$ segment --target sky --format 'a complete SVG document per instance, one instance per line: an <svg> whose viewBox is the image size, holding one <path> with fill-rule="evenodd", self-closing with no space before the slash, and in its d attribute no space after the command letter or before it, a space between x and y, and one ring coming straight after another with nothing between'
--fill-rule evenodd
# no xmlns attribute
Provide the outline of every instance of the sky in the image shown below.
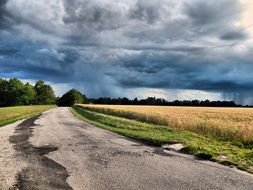
<svg viewBox="0 0 253 190"><path fill-rule="evenodd" d="M71 88L76 88L90 97L113 97L144 98L150 96L160 97L169 100L181 99L220 100L232 100L241 104L253 104L253 0L214 0L210 1L198 0L56 0L52 1L46 0L29 1L25 0L0 0L0 77L5 78L16 77L25 81L44 80L52 85L58 97Z"/></svg>

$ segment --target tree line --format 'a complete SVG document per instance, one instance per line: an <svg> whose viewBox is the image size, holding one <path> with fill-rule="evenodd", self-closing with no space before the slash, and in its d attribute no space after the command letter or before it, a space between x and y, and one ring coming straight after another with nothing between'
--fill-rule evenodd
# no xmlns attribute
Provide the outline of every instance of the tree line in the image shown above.
<svg viewBox="0 0 253 190"><path fill-rule="evenodd" d="M82 94L78 91L74 89L70 90L61 97L56 97L52 87L41 80L37 81L34 86L29 83L25 83L25 84L21 81L15 78L10 78L12 79L7 80L0 78L0 107L16 106L29 105L43 105L56 104L59 106L72 106L78 103L88 103L86 96Z"/></svg>
<svg viewBox="0 0 253 190"><path fill-rule="evenodd" d="M212 107L234 107L241 106L234 103L236 102L230 101L212 101L206 100L202 101L198 100L185 100L179 101L181 100L169 101L165 100L165 99L153 97L149 97L145 99L140 99L140 100L136 98L132 100L125 97L123 98L114 98L106 97L102 97L100 98L93 98L89 99L89 103L95 104L99 104L118 105L151 105L170 106L193 106Z"/></svg>
<svg viewBox="0 0 253 190"><path fill-rule="evenodd" d="M32 105L36 104L38 105L55 104L56 100L56 98L53 90L51 86L46 84L45 83L44 81L40 80L36 82L34 86L28 83L24 83L19 80L15 78L12 78L8 80L2 79L0 77L0 107L14 106L27 105Z"/></svg>
<svg viewBox="0 0 253 190"><path fill-rule="evenodd" d="M211 101L207 100L203 101L195 100L182 100L184 101L176 100L171 102L161 98L151 97L144 99L129 99L125 97L123 98L112 98L108 97L94 98L87 99L86 95L74 89L72 89L66 93L61 97L56 97L52 87L41 80L37 81L34 86L28 83L23 83L19 80L15 78L12 78L8 80L2 79L0 77L0 107L14 106L27 105L37 105L56 104L59 106L72 106L76 104L88 103L93 104L123 105L149 105L172 106L191 106L224 107L237 107L241 106L232 101Z"/></svg>

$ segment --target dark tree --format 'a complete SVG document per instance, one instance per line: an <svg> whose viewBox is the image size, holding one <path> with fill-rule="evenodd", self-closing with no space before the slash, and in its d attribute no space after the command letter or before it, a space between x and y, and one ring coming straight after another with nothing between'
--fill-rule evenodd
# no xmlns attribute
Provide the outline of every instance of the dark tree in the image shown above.
<svg viewBox="0 0 253 190"><path fill-rule="evenodd" d="M55 104L56 100L56 98L53 90L51 86L50 85L46 85L45 82L40 80L41 81L37 81L34 87L35 90L37 95L36 98L36 103L42 105L51 104Z"/></svg>
<svg viewBox="0 0 253 190"><path fill-rule="evenodd" d="M0 107L7 106L8 96L9 92L8 94L9 85L9 82L6 80L0 79Z"/></svg>
<svg viewBox="0 0 253 190"><path fill-rule="evenodd" d="M28 83L27 82L24 86L23 90L23 94L22 99L23 105L32 105L36 103L36 95L37 95L35 90L32 85L31 85Z"/></svg>
<svg viewBox="0 0 253 190"><path fill-rule="evenodd" d="M55 96L53 90L51 86L47 85L42 81L38 81L34 87L28 83L24 84L19 80L15 78L12 78L8 81L0 78L0 107L7 106L31 105L36 104L54 104L55 102Z"/></svg>
<svg viewBox="0 0 253 190"><path fill-rule="evenodd" d="M96 98L89 99L89 102L95 104L100 104L119 105L155 105L174 106L196 106L218 107L235 107L242 106L236 104L232 101L211 101L207 100L203 101L195 100L182 100L184 101L176 100L171 102L164 100L166 99L151 97L147 97L149 98L139 100L136 98L132 100L130 100L127 98L114 98L112 99L108 97L104 97L103 99L101 96L101 98L94 99Z"/></svg>
<svg viewBox="0 0 253 190"><path fill-rule="evenodd" d="M59 99L57 103L58 106L65 106L70 107L75 105L76 104L86 103L87 101L86 96L81 94L80 92L74 89L71 90L66 93L60 98Z"/></svg>
<svg viewBox="0 0 253 190"><path fill-rule="evenodd" d="M7 96L7 101L6 99L7 105L8 106L13 106L24 105L23 100L23 96L25 95L24 88L24 84L19 80L15 78L13 78L9 80Z"/></svg>

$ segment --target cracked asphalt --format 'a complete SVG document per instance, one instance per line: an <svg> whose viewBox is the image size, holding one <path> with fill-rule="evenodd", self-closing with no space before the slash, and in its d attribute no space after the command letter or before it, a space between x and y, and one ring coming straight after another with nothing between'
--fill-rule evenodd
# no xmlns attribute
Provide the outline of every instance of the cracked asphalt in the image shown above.
<svg viewBox="0 0 253 190"><path fill-rule="evenodd" d="M44 113L37 117L22 121L0 128L0 189L3 190L37 190L55 190L59 189L90 190L104 190L111 189L119 190L124 189L137 190L141 189L149 190L153 189L184 190L204 190L208 189L212 190L216 189L233 190L253 190L253 176L247 173L211 162L198 160L191 156L170 151L164 152L161 148L148 146L136 141L131 140L122 136L93 126L82 121L74 117L68 108L55 108Z"/></svg>

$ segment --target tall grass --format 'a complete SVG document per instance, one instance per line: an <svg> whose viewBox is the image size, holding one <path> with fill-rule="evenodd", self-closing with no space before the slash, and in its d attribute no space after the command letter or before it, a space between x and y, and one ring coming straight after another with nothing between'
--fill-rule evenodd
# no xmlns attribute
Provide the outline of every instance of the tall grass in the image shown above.
<svg viewBox="0 0 253 190"><path fill-rule="evenodd" d="M178 107L156 106L124 106L102 105L77 105L88 110L106 114L126 118L158 125L163 125L167 126L171 128L177 128L190 131L199 134L217 139L223 141L229 141L236 145L241 146L248 148L253 148L253 109L239 108L217 108L195 107Z"/></svg>

